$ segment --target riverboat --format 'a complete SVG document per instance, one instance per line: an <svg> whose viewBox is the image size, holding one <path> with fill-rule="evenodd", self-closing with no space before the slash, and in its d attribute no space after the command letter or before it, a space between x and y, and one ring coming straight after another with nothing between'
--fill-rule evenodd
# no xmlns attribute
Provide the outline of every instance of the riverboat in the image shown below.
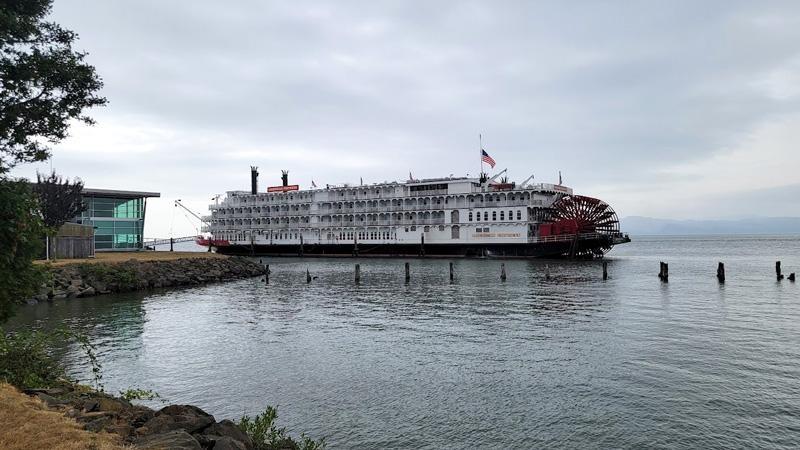
<svg viewBox="0 0 800 450"><path fill-rule="evenodd" d="M630 237L620 231L618 217L610 205L596 198L574 194L573 189L560 183L532 183L533 176L518 184L501 177L505 170L494 176L433 178L369 184L327 186L304 189L288 183L288 171L283 171L281 185L258 190L258 169L251 166L251 191L229 191L223 200L210 206L211 215L204 218L204 231L211 234L204 243L214 245L218 253L242 255L309 256L413 256L480 257L601 257L615 245L630 242Z"/></svg>

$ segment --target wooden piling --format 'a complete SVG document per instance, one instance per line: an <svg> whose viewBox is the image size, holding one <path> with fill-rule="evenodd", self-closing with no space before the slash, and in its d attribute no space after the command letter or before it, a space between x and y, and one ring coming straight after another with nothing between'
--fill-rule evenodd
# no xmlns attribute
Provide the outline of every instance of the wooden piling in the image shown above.
<svg viewBox="0 0 800 450"><path fill-rule="evenodd" d="M265 284L269 284L269 279L270 271L269 264L268 264L266 265L265 266Z"/></svg>
<svg viewBox="0 0 800 450"><path fill-rule="evenodd" d="M668 282L668 264L664 262L660 262L660 267L659 278L664 282Z"/></svg>
<svg viewBox="0 0 800 450"><path fill-rule="evenodd" d="M795 273L790 273L790 275L786 278L791 282L795 282Z"/></svg>
<svg viewBox="0 0 800 450"><path fill-rule="evenodd" d="M451 261L449 264L449 278L452 283L454 280L454 269L453 264Z"/></svg>
<svg viewBox="0 0 800 450"><path fill-rule="evenodd" d="M173 252L174 250L174 240L171 236L170 238L170 252Z"/></svg>
<svg viewBox="0 0 800 450"><path fill-rule="evenodd" d="M361 278L360 269L360 264L355 264L355 282L356 284L360 283Z"/></svg>
<svg viewBox="0 0 800 450"><path fill-rule="evenodd" d="M719 261L717 271L717 276L719 283L725 283L725 270L724 263Z"/></svg>
<svg viewBox="0 0 800 450"><path fill-rule="evenodd" d="M298 255L301 257L305 256L304 255L304 241L302 233L300 235L300 243Z"/></svg>
<svg viewBox="0 0 800 450"><path fill-rule="evenodd" d="M410 280L410 265L407 261L404 266L405 266L405 281L407 284Z"/></svg>
<svg viewBox="0 0 800 450"><path fill-rule="evenodd" d="M307 283L311 283L312 277L311 277L309 269L307 267L307 274L306 279Z"/></svg>
<svg viewBox="0 0 800 450"><path fill-rule="evenodd" d="M545 269L545 278L546 280L550 280L551 277L550 272L549 266L550 265L546 264Z"/></svg>
<svg viewBox="0 0 800 450"><path fill-rule="evenodd" d="M506 280L506 273L505 264L503 263L501 263L501 272L500 277L501 281L505 282Z"/></svg>
<svg viewBox="0 0 800 450"><path fill-rule="evenodd" d="M425 242L424 233L420 235L421 237L419 253L420 258L425 256L425 251L424 246Z"/></svg>
<svg viewBox="0 0 800 450"><path fill-rule="evenodd" d="M607 280L608 278L607 265L607 261L603 261L602 264L602 274L603 280Z"/></svg>
<svg viewBox="0 0 800 450"><path fill-rule="evenodd" d="M784 277L782 274L781 267L781 261L776 261L776 266L775 264L776 270L776 275L777 281L781 281Z"/></svg>

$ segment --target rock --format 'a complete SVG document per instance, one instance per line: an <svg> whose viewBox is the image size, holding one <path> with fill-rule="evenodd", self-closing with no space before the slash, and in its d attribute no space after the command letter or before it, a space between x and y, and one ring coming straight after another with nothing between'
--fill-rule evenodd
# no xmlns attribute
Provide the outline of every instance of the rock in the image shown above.
<svg viewBox="0 0 800 450"><path fill-rule="evenodd" d="M216 440L215 440L213 448L215 450L249 450L249 448L243 443L227 436L223 436Z"/></svg>
<svg viewBox="0 0 800 450"><path fill-rule="evenodd" d="M110 422L110 417L99 417L85 424L84 427L87 431L95 432L96 433L104 430L104 429Z"/></svg>
<svg viewBox="0 0 800 450"><path fill-rule="evenodd" d="M227 419L211 425L203 431L203 434L216 437L227 437L244 444L246 449L250 450L254 448L253 443L249 436L245 433L233 422Z"/></svg>
<svg viewBox="0 0 800 450"><path fill-rule="evenodd" d="M39 399L49 407L52 407L67 404L68 402L61 400L42 392L35 394Z"/></svg>
<svg viewBox="0 0 800 450"><path fill-rule="evenodd" d="M169 431L178 430L183 430L189 433L194 433L204 429L215 422L213 417L195 406L189 405L171 405L161 409L155 413L154 417L143 424L151 434L161 434Z"/></svg>
<svg viewBox="0 0 800 450"><path fill-rule="evenodd" d="M83 412L90 412L97 411L99 407L99 402L96 400L88 400L86 401L85 401L82 408Z"/></svg>
<svg viewBox="0 0 800 450"><path fill-rule="evenodd" d="M162 450L166 449L173 450L203 450L198 441L185 431L181 430L177 430L168 432L141 437L135 441L137 450Z"/></svg>
<svg viewBox="0 0 800 450"><path fill-rule="evenodd" d="M96 295L96 292L94 288L90 286L90 287L87 288L80 292L79 297L85 297L92 296Z"/></svg>
<svg viewBox="0 0 800 450"><path fill-rule="evenodd" d="M37 299L33 298L26 300L26 304L29 305L35 305L39 303Z"/></svg>
<svg viewBox="0 0 800 450"><path fill-rule="evenodd" d="M97 410L102 411L119 412L131 408L132 406L130 403L124 400L110 397L101 397L96 400L97 404Z"/></svg>

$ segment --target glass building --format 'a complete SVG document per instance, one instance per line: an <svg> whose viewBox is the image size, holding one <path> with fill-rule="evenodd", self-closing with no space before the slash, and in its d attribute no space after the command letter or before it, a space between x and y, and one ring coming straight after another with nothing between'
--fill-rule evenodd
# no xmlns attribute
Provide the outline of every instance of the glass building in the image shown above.
<svg viewBox="0 0 800 450"><path fill-rule="evenodd" d="M86 208L84 212L74 222L94 226L96 251L122 251L141 250L143 246L143 236L146 207L146 198L160 197L160 193L95 189L84 188L82 194Z"/></svg>

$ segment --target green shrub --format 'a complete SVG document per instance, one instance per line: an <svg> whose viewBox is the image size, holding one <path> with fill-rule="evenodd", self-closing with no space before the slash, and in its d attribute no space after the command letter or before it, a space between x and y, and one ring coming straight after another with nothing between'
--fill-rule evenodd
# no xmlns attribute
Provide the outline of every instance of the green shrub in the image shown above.
<svg viewBox="0 0 800 450"><path fill-rule="evenodd" d="M246 415L242 417L238 424L239 428L244 432L253 440L256 450L278 450L282 449L303 450L320 450L324 449L326 445L323 439L316 441L302 434L299 443L287 434L285 427L277 428L275 424L277 417L277 408L268 406L264 412L252 418Z"/></svg>
<svg viewBox="0 0 800 450"><path fill-rule="evenodd" d="M54 355L55 350L67 342L77 343L81 348L91 367L93 384L96 389L103 391L101 366L95 355L95 348L84 334L63 329L48 332L27 330L7 333L0 329L0 380L9 383L22 389L51 387L67 377L63 366Z"/></svg>
<svg viewBox="0 0 800 450"><path fill-rule="evenodd" d="M137 400L152 400L161 398L159 394L151 390L145 390L137 388L131 388L124 391L120 391L119 394L121 398L128 401Z"/></svg>
<svg viewBox="0 0 800 450"><path fill-rule="evenodd" d="M64 369L51 354L54 342L54 335L45 333L26 331L14 333L0 333L0 380L4 381L20 388L39 388L51 386L60 378L65 377Z"/></svg>

